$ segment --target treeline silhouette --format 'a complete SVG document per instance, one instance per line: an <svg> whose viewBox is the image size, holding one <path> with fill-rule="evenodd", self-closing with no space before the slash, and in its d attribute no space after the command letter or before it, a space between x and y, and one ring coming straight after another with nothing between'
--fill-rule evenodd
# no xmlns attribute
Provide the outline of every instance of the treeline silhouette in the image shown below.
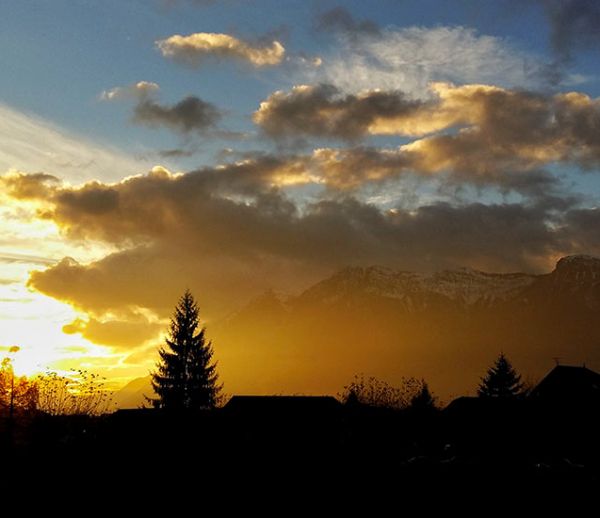
<svg viewBox="0 0 600 518"><path fill-rule="evenodd" d="M286 471L299 464L323 465L337 475L348 476L356 466L393 471L398 476L479 483L483 480L502 479L507 472L515 483L578 483L598 480L600 472L600 375L586 368L557 365L538 385L528 387L503 353L481 378L476 397L460 397L442 408L424 380L405 378L396 387L376 378L358 375L335 396L233 396L225 403L211 345L199 320L198 307L189 290L179 300L152 377L155 394L148 394L149 408L110 411L109 395L98 376L79 370L66 377L50 373L33 380L16 377L7 358L0 369L0 433L3 438L2 453L22 460L79 458L110 459L142 462L151 458L155 465L215 462L246 466L271 463Z"/></svg>

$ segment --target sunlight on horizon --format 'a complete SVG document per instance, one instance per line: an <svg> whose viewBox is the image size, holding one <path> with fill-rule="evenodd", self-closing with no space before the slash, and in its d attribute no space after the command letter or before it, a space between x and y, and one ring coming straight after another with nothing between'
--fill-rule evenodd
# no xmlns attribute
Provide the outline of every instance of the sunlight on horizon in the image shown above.
<svg viewBox="0 0 600 518"><path fill-rule="evenodd" d="M66 304L30 290L21 284L11 284L7 286L0 286L0 299L2 303L0 310L0 319L2 323L2 341L0 345L4 350L16 345L21 349L13 355L16 374L29 376L57 367L57 363L67 359L73 359L80 354L106 355L107 348L93 345L79 336L63 334L62 327L70 322L80 314Z"/></svg>
<svg viewBox="0 0 600 518"><path fill-rule="evenodd" d="M5 269L19 275L20 279L5 283L0 283L0 358L9 357L12 361L16 375L30 377L49 371L65 374L72 369L83 369L107 377L110 386L116 389L136 377L147 374L147 364L132 365L125 362L129 353L93 343L78 334L67 334L62 328L79 318L85 318L85 313L79 312L65 302L61 302L26 287L27 271L32 265L19 263L10 265ZM15 346L20 349L15 352L9 352Z"/></svg>
<svg viewBox="0 0 600 518"><path fill-rule="evenodd" d="M64 333L63 327L78 319L85 319L87 313L79 311L69 304L45 295L28 287L27 282L32 271L42 270L66 256L75 256L80 261L87 262L104 255L110 249L95 242L72 243L68 246L56 225L49 221L37 218L37 212L45 208L36 202L22 202L18 207L5 196L0 196L0 229L4 238L0 241L0 260L2 264L2 274L0 278L0 357L11 357L17 375L33 376L47 371L66 372L73 368L82 368L109 376L117 386L138 375L141 368L122 364L126 354L116 352L111 347L93 344L80 335ZM20 349L16 352L9 352L14 345ZM110 370L118 370L118 375L110 375Z"/></svg>

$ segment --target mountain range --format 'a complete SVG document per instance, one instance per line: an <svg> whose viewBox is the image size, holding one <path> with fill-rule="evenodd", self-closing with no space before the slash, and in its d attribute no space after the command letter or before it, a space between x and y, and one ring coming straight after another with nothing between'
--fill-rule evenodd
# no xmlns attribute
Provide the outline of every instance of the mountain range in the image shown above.
<svg viewBox="0 0 600 518"><path fill-rule="evenodd" d="M221 375L228 393L316 393L337 394L358 372L384 379L393 385L410 376L426 379L435 392L445 401L457 395L474 393L480 378L501 351L507 354L521 373L532 382L549 370L556 361L568 364L586 364L592 368L600 368L600 258L579 255L561 258L552 272L539 275L523 273L488 273L466 268L429 273L406 272L383 267L347 267L295 296L285 296L269 291L226 319L212 324L208 332L213 341Z"/></svg>

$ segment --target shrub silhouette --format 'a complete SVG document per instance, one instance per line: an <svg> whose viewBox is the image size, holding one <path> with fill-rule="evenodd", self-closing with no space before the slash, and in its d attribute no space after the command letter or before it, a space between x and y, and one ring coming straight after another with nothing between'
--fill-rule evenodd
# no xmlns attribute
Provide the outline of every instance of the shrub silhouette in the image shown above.
<svg viewBox="0 0 600 518"><path fill-rule="evenodd" d="M361 404L375 407L393 409L402 409L407 408L412 400L422 389L423 382L412 377L408 378L402 378L399 386L395 387L384 381L373 377L366 378L363 374L355 375L352 382L345 386L339 396L342 401L346 404Z"/></svg>
<svg viewBox="0 0 600 518"><path fill-rule="evenodd" d="M82 369L72 369L67 377L51 371L37 377L36 381L38 392L38 399L37 406L40 411L53 416L62 415L86 415L90 416L103 414L109 410L111 399L111 393L105 389L105 378Z"/></svg>

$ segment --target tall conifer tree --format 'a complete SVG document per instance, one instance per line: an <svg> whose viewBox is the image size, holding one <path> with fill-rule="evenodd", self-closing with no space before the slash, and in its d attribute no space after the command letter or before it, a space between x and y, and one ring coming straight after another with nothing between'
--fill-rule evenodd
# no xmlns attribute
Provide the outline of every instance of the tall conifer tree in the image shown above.
<svg viewBox="0 0 600 518"><path fill-rule="evenodd" d="M170 323L169 333L165 345L158 350L160 358L156 365L156 369L151 375L153 388L158 398L150 399L154 407L177 411L206 409L214 408L217 404L221 388L216 370L216 363L212 362L213 351L211 342L205 339L205 328L200 327L198 307L192 295L188 289L180 299Z"/></svg>

